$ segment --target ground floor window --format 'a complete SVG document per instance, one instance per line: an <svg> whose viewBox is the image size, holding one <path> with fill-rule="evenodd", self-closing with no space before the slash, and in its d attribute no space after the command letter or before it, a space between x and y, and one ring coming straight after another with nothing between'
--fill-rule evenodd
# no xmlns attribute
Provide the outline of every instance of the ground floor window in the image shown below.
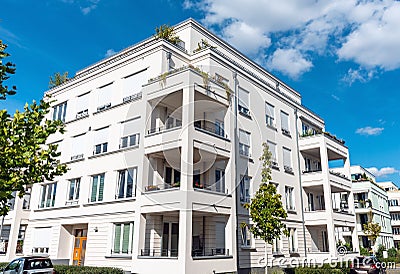
<svg viewBox="0 0 400 274"><path fill-rule="evenodd" d="M125 223L115 223L114 226L114 233L113 244L112 253L115 254L132 254L133 244L132 245L133 239L133 231L134 227L133 222L129 222Z"/></svg>

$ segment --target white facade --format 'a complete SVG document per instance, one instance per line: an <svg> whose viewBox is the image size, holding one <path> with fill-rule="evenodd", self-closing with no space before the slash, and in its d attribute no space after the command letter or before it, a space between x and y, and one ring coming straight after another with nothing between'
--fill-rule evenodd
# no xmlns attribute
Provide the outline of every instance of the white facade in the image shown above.
<svg viewBox="0 0 400 274"><path fill-rule="evenodd" d="M351 185L349 152L344 143L324 131L324 121L302 105L299 94L191 19L176 25L175 30L182 41L178 47L152 37L78 72L73 79L47 92L56 100L51 118L65 120L66 131L64 135L52 136L49 142L59 144L62 162L68 163L69 171L54 181L35 185L32 191L31 208L23 253L48 253L52 259L62 263L120 267L133 273L152 273L155 264L166 273L214 273L234 272L245 273L265 265L265 244L240 227L242 223L250 223L248 212L243 206L258 188L260 182L262 143L266 141L273 153L272 180L281 196L289 217L284 221L291 234L267 246L268 265L284 264L305 258L322 261L337 258L336 244L345 242L357 253L358 243ZM333 171L329 168L330 161L342 161L342 172ZM213 46L196 50L202 38ZM235 96L227 96L227 86Z"/></svg>
<svg viewBox="0 0 400 274"><path fill-rule="evenodd" d="M389 211L391 219L391 224L393 236L394 244L395 247L398 248L400 247L400 191L396 185L392 182L378 182L378 185L386 191L388 197L388 201Z"/></svg>
<svg viewBox="0 0 400 274"><path fill-rule="evenodd" d="M372 247L376 250L379 245L384 245L386 249L392 248L394 246L391 222L388 203L388 195L386 191L380 187L376 182L375 176L362 167L358 166L352 166L351 170L353 185L353 189L355 204L355 209L357 221L357 231L359 238L360 245L366 248L371 247L371 243L367 236L364 232L363 225L371 221L378 223L381 227L381 231L379 236Z"/></svg>

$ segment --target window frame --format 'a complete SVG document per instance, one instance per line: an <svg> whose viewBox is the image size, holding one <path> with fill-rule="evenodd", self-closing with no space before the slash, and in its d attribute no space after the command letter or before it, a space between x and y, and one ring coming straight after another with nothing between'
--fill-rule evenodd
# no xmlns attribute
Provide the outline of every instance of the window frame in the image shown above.
<svg viewBox="0 0 400 274"><path fill-rule="evenodd" d="M294 187L290 186L285 186L285 196L286 210L289 211L295 211L296 209L295 202L294 191Z"/></svg>
<svg viewBox="0 0 400 274"><path fill-rule="evenodd" d="M69 101L65 101L63 102L58 104L54 106L53 107L53 111L52 120L54 121L59 120L63 122L64 124L66 115L67 107L67 102Z"/></svg>
<svg viewBox="0 0 400 274"><path fill-rule="evenodd" d="M112 232L111 254L111 255L124 256L132 256L134 244L133 245L134 227L134 222L133 221L129 222L117 222L112 224L113 227ZM129 225L128 240L128 248L125 253L123 249L124 245L124 230L126 225ZM120 236L118 247L119 245L119 249L117 252L115 251L116 247L116 238L117 226L119 226L120 231L119 238Z"/></svg>
<svg viewBox="0 0 400 274"><path fill-rule="evenodd" d="M136 197L137 179L138 172L138 168L136 165L135 167L125 168L127 169L118 170L117 177L117 186L115 198L118 199L127 199ZM132 180L132 185L131 196L127 196L128 192L128 181L130 177ZM121 195L121 180L122 172L124 173L123 177L124 183L123 195Z"/></svg>
<svg viewBox="0 0 400 274"><path fill-rule="evenodd" d="M50 208L55 206L55 202L57 189L57 182L52 182L50 183L42 184L41 187L38 207L41 208ZM49 188L51 185L51 190L49 193Z"/></svg>
<svg viewBox="0 0 400 274"><path fill-rule="evenodd" d="M91 178L90 190L89 203L93 203L100 202L104 201L104 195L105 177L105 173L100 173L98 174L92 175ZM96 195L95 200L93 200L93 187L94 179L97 178ZM101 200L100 197L100 190L102 186L102 191ZM103 180L101 183L101 178L103 178Z"/></svg>
<svg viewBox="0 0 400 274"><path fill-rule="evenodd" d="M81 182L81 177L76 177L78 178L74 178L67 181L69 181L69 186L67 196L67 202L75 202L79 201L80 190ZM71 187L73 183L74 185L74 189L72 195L72 200L71 197Z"/></svg>

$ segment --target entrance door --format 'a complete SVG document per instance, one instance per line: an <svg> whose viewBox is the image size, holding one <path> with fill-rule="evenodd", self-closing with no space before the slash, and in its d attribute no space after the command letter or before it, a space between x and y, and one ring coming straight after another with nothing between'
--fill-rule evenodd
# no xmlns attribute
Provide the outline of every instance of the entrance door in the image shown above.
<svg viewBox="0 0 400 274"><path fill-rule="evenodd" d="M87 236L86 238L87 233L86 230L77 230L75 233L74 247L73 254L73 265L77 265L78 266L84 265L85 254L86 248Z"/></svg>

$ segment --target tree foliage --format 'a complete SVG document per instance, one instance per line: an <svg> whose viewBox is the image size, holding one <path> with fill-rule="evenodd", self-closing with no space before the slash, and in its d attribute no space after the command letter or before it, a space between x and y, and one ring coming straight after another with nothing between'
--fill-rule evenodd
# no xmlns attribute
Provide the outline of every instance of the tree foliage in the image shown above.
<svg viewBox="0 0 400 274"><path fill-rule="evenodd" d="M180 41L179 35L178 37L176 34L174 28L166 24L164 24L160 26L155 28L156 34L153 36L157 39L164 39L175 45Z"/></svg>
<svg viewBox="0 0 400 274"><path fill-rule="evenodd" d="M253 235L262 239L266 242L272 244L273 240L280 237L283 234L287 236L289 235L285 225L282 221L287 218L287 214L283 206L281 199L281 195L277 193L276 187L268 182L272 179L270 165L271 153L266 143L263 143L263 153L259 160L262 162L261 179L261 184L254 197L249 204L245 204L244 207L250 210L250 214L253 224L247 224Z"/></svg>
<svg viewBox="0 0 400 274"><path fill-rule="evenodd" d="M67 81L69 79L68 76L68 72L64 72L62 75L60 72L56 72L53 76L50 76L49 84L49 88L52 88L60 85Z"/></svg>
<svg viewBox="0 0 400 274"><path fill-rule="evenodd" d="M23 112L16 111L12 116L5 110L0 110L0 211L0 215L5 216L9 212L8 200L14 198L11 193L18 190L20 198L24 195L26 186L46 180L53 180L55 176L60 175L66 172L67 168L57 159L60 154L57 150L57 145L54 144L46 145L46 141L49 136L57 132L63 133L64 125L59 121L54 121L48 120L44 117L50 112L50 105L49 100L41 100L39 104L34 101L31 105L25 104ZM0 65L1 77L0 88L2 97L0 99L5 99L6 95L11 95L15 93L16 88L9 89L2 83L15 73L15 66L9 62L3 65L2 60L10 55L5 52L6 45L1 44L0 55Z"/></svg>
<svg viewBox="0 0 400 274"><path fill-rule="evenodd" d="M363 225L364 232L365 234L373 243L374 244L381 231L381 227L379 224L372 221L369 222Z"/></svg>

